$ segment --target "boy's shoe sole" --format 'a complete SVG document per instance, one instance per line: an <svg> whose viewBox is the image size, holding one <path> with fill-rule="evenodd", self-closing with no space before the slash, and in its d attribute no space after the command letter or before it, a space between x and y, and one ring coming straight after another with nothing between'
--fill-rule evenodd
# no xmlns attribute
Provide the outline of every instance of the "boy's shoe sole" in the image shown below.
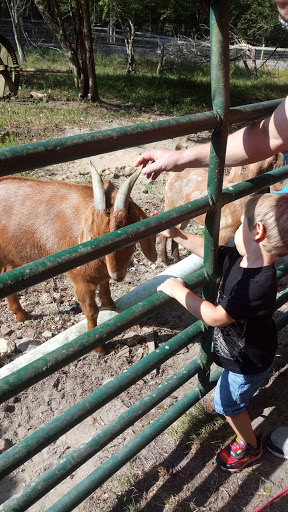
<svg viewBox="0 0 288 512"><path fill-rule="evenodd" d="M227 471L233 473L239 472L250 464L252 464L260 460L262 456L262 450L261 453L256 457L250 458L245 462L241 460L235 461L235 465L232 467L224 467L221 463L222 460L220 456L218 460L218 455L216 456L216 460L217 464L222 470ZM237 468L236 465L239 464Z"/></svg>

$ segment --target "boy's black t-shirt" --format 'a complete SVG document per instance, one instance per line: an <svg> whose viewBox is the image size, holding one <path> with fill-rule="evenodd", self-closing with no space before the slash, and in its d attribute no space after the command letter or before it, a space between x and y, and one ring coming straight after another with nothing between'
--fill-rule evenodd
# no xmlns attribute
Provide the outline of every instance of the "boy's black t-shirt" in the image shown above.
<svg viewBox="0 0 288 512"><path fill-rule="evenodd" d="M277 348L277 333L275 324L272 317L274 310L277 289L276 270L274 264L257 268L240 268L241 257L236 248L220 246L218 256L219 269L222 276L219 288L216 304L220 306L236 321L228 325L215 328L214 333L214 361L220 366L235 373L248 374L256 374L262 372L272 364Z"/></svg>

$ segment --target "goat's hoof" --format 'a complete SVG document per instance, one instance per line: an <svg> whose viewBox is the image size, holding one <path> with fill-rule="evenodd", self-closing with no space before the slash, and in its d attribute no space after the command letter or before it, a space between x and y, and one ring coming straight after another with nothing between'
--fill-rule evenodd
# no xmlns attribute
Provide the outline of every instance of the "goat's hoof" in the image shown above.
<svg viewBox="0 0 288 512"><path fill-rule="evenodd" d="M75 301L73 305L70 307L69 311L73 313L73 314L77 314L82 312L82 309L80 303L77 301Z"/></svg>
<svg viewBox="0 0 288 512"><path fill-rule="evenodd" d="M18 322L23 322L31 318L31 315L29 313L25 311L22 311L16 314L17 323Z"/></svg>
<svg viewBox="0 0 288 512"><path fill-rule="evenodd" d="M103 306L102 304L100 309L103 310L109 310L114 311L116 308L116 306L114 302L113 305L111 305Z"/></svg>
<svg viewBox="0 0 288 512"><path fill-rule="evenodd" d="M94 349L93 348L93 352L94 352L99 356L104 356L106 353L105 347L104 346L100 346L98 347Z"/></svg>

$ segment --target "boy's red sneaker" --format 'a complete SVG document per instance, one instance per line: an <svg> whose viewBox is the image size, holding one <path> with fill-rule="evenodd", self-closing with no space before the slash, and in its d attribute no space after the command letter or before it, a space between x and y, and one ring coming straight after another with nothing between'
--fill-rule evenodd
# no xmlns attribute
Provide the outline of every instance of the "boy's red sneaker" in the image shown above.
<svg viewBox="0 0 288 512"><path fill-rule="evenodd" d="M257 447L255 448L241 440L236 436L233 441L218 453L216 457L216 461L219 467L223 470L231 472L236 472L240 471L248 465L260 459L262 455L262 443L260 438L257 438Z"/></svg>

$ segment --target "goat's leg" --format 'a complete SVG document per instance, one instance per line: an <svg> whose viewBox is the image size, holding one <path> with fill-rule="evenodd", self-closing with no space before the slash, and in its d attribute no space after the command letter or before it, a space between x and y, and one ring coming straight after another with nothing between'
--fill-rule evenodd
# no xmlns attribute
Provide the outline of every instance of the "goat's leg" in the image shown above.
<svg viewBox="0 0 288 512"><path fill-rule="evenodd" d="M99 309L96 303L95 298L96 286L86 282L74 282L74 287L76 298L80 302L82 310L86 317L87 321L87 332L97 326L97 321ZM104 346L100 346L93 350L100 354L105 354L105 350Z"/></svg>
<svg viewBox="0 0 288 512"><path fill-rule="evenodd" d="M174 263L176 263L180 261L179 248L177 241L176 243L172 238L171 245L171 252Z"/></svg>
<svg viewBox="0 0 288 512"><path fill-rule="evenodd" d="M22 308L21 304L20 304L18 295L14 294L6 298L6 300L8 307L9 311L11 311L15 315L18 322L22 322L30 318L30 314Z"/></svg>
<svg viewBox="0 0 288 512"><path fill-rule="evenodd" d="M175 263L179 262L181 258L180 257L179 250L179 246L172 238L171 245L171 252L172 258L174 262ZM181 230L183 230L188 226L189 222L189 220L187 221L183 221L179 226Z"/></svg>
<svg viewBox="0 0 288 512"><path fill-rule="evenodd" d="M22 322L30 318L30 314L22 308L17 294L12 294L14 295L9 296L6 298L6 302L8 306L9 311L10 311L15 315L18 322ZM14 267L9 265L1 267L1 273L11 270L16 267Z"/></svg>
<svg viewBox="0 0 288 512"><path fill-rule="evenodd" d="M167 237L160 235L160 243L161 259L164 264L168 265L167 245Z"/></svg>
<svg viewBox="0 0 288 512"><path fill-rule="evenodd" d="M110 288L109 284L109 280L107 280L99 285L99 291L98 293L101 304L101 308L104 309L115 309L115 304L111 296Z"/></svg>

